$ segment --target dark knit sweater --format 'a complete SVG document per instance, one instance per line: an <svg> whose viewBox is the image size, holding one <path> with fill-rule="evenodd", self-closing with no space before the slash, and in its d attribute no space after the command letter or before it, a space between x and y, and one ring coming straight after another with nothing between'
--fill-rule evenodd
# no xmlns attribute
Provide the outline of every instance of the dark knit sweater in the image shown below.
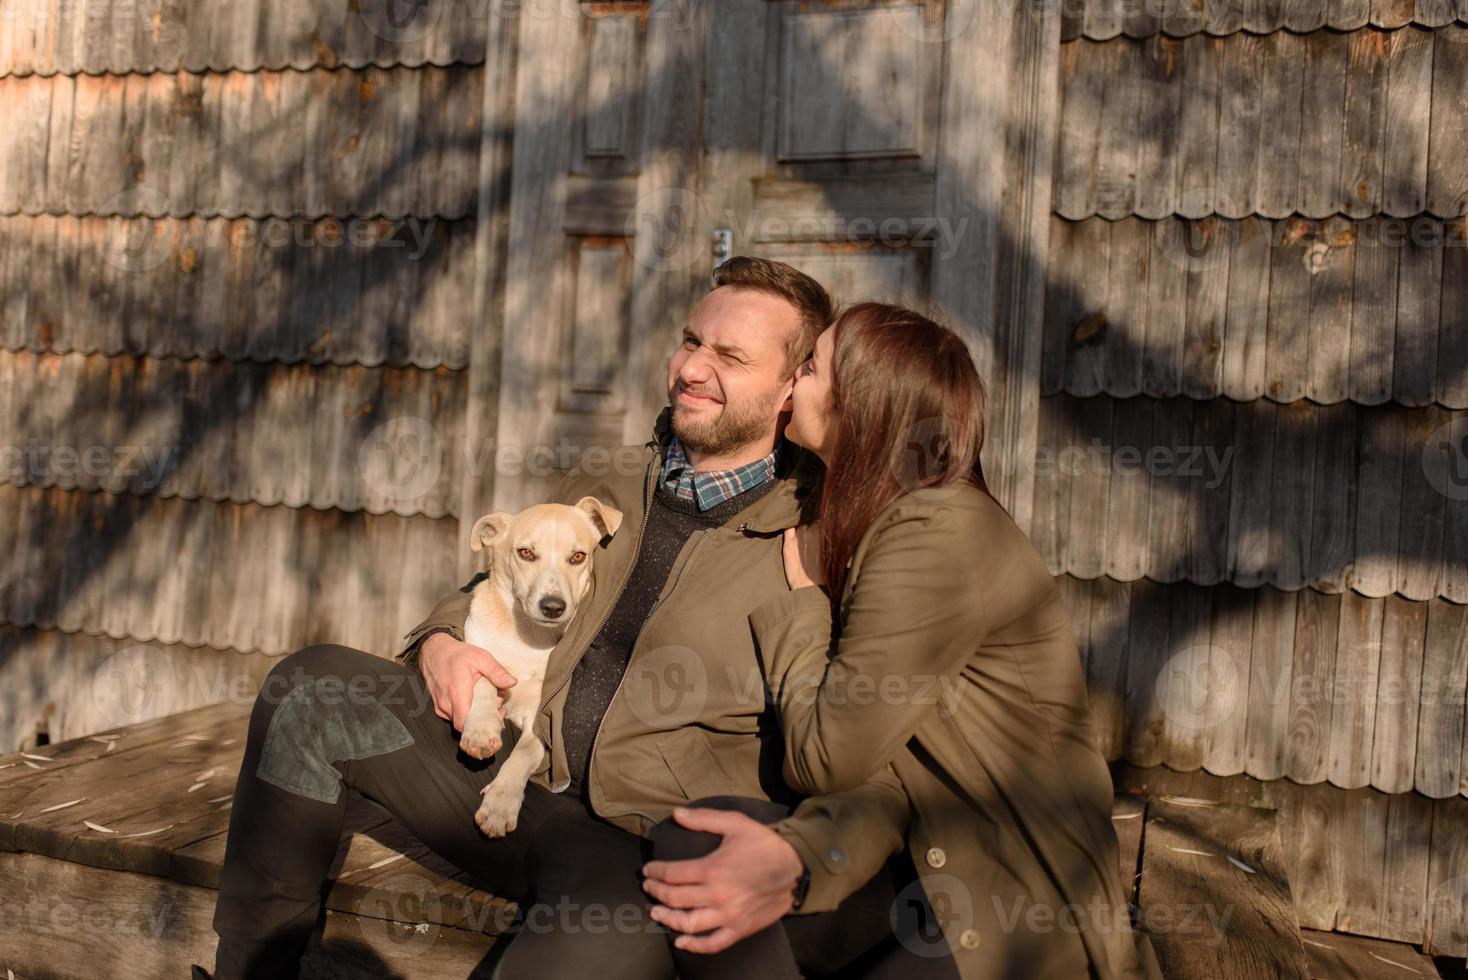
<svg viewBox="0 0 1468 980"><path fill-rule="evenodd" d="M587 799L586 780L594 737L626 670L636 640L686 541L696 532L724 524L769 491L778 481L774 477L701 513L694 501L682 499L660 485L656 490L641 543L622 594L573 671L563 714L562 736L572 783L568 791Z"/></svg>

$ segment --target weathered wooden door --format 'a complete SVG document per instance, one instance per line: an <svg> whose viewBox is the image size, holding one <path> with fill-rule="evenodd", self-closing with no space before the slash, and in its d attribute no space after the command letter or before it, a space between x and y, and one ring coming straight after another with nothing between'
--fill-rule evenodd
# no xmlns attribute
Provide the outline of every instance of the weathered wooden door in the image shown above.
<svg viewBox="0 0 1468 980"><path fill-rule="evenodd" d="M666 398L665 366L689 307L705 292L713 266L727 254L757 254L790 262L824 282L843 302L876 297L925 305L932 301L968 341L991 391L989 459L1000 496L1027 518L1029 485L1007 459L1033 445L1034 365L1038 358L1038 286L1049 201L1050 124L1043 119L1053 93L1058 24L1045 3L993 4L972 0L722 0L581 5L574 20L521 14L498 433L501 448L559 447L558 464L584 448L643 441ZM495 505L513 508L544 497L552 476L496 469Z"/></svg>

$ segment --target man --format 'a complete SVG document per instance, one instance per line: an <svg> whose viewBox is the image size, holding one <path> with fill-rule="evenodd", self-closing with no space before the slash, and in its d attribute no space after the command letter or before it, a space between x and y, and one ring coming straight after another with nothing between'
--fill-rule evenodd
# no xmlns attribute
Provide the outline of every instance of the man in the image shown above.
<svg viewBox="0 0 1468 980"><path fill-rule="evenodd" d="M647 911L639 880L646 836L683 804L711 797L738 797L741 811L707 807L679 815L679 824L719 844L708 857L680 864L678 906L695 908L700 935L680 938L680 957L719 949L755 933L771 938L788 912L804 912L788 930L797 955L817 970L839 967L891 940L888 910L894 887L884 863L900 849L909 814L905 793L888 770L854 791L802 802L780 779L783 747L767 701L746 614L784 586L781 532L796 523L810 486L811 462L780 437L794 375L833 313L825 289L788 265L740 257L719 267L714 288L694 309L668 368L670 406L659 419L640 471L606 474L573 470L556 491L560 503L591 494L625 513L623 527L594 558L592 592L550 659L534 736L548 744L549 762L528 787L517 829L502 839L485 839L472 822L480 788L492 780L497 762L478 766L455 749L476 679L482 674L503 690L515 682L492 655L462 642L470 586L448 597L412 632L396 664L338 647L311 647L291 655L271 673L289 693L261 691L237 788L215 923L221 937L217 977L278 975L297 961L319 909L318 892L339 840L343 808L336 777L383 805L430 847L521 904L565 901ZM609 930L523 929L499 964L504 976L594 971L603 976L652 977L670 973L663 934L637 925ZM437 721L386 689L406 672L412 691L431 694ZM341 706L322 695L348 677L364 680L368 695Z"/></svg>

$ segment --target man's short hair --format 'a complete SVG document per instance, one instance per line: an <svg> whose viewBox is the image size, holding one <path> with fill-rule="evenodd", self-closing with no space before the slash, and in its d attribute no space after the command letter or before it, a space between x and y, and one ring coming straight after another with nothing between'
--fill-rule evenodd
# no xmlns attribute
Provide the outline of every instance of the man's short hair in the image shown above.
<svg viewBox="0 0 1468 980"><path fill-rule="evenodd" d="M736 256L725 261L713 271L714 288L729 286L755 290L779 297L790 303L798 311L798 328L786 341L785 377L792 376L796 370L812 353L818 336L834 319L834 303L826 289L816 280L786 263L749 256Z"/></svg>

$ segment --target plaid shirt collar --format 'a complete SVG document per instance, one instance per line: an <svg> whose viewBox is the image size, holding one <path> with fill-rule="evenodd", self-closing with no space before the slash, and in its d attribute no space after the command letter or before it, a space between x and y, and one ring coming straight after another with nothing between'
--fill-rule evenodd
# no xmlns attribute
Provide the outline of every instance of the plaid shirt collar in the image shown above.
<svg viewBox="0 0 1468 980"><path fill-rule="evenodd" d="M716 471L695 471L677 437L672 435L668 444L662 476L663 485L682 499L695 500L700 511L706 511L736 496L760 485L774 475L778 449L773 450L765 457L732 469Z"/></svg>

